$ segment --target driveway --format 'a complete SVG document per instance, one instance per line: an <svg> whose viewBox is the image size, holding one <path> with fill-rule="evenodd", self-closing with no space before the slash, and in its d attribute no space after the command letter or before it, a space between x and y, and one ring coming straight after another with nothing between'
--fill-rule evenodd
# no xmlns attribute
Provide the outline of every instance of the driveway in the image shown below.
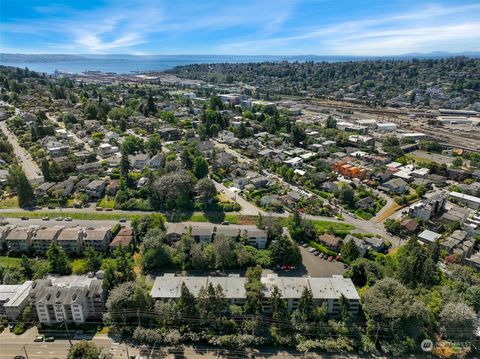
<svg viewBox="0 0 480 359"><path fill-rule="evenodd" d="M266 213L260 209L240 196L240 195L235 193L226 187L222 184L215 181L213 181L218 192L222 193L232 200L236 201L241 207L240 214L245 215L257 216L260 212L263 216Z"/></svg>

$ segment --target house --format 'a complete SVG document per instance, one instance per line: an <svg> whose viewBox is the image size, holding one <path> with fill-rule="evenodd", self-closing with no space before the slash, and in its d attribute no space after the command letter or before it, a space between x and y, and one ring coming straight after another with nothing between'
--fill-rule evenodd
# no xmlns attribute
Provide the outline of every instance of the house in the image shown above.
<svg viewBox="0 0 480 359"><path fill-rule="evenodd" d="M112 251L118 247L121 246L128 249L132 249L133 244L134 236L133 230L130 228L122 227L118 233L115 236L109 246Z"/></svg>
<svg viewBox="0 0 480 359"><path fill-rule="evenodd" d="M450 236L440 243L440 246L446 249L448 253L452 254L456 254L462 260L468 257L470 257L473 252L474 248L474 242L469 239L468 232L461 230L455 230Z"/></svg>
<svg viewBox="0 0 480 359"><path fill-rule="evenodd" d="M150 158L148 154L140 153L139 154L131 155L128 156L129 162L132 167L136 170L141 170L148 165L149 161Z"/></svg>
<svg viewBox="0 0 480 359"><path fill-rule="evenodd" d="M103 197L105 190L106 185L106 181L104 180L97 179L92 181L86 186L85 191L89 198L90 199L99 199L99 198Z"/></svg>
<svg viewBox="0 0 480 359"><path fill-rule="evenodd" d="M6 225L4 226L0 226L0 248L3 247L4 244L7 236L14 227L15 229L15 225Z"/></svg>
<svg viewBox="0 0 480 359"><path fill-rule="evenodd" d="M181 133L179 129L172 127L162 127L157 130L158 133L162 140L167 141L175 141L180 139L181 135Z"/></svg>
<svg viewBox="0 0 480 359"><path fill-rule="evenodd" d="M422 242L426 244L434 243L435 242L441 238L441 234L428 230L424 230L418 235L418 239Z"/></svg>
<svg viewBox="0 0 480 359"><path fill-rule="evenodd" d="M377 252L381 252L385 250L385 244L383 240L379 238L373 237L366 237L362 239L349 234L344 238L344 243L348 243L349 241L353 241L359 250L361 256L364 256L369 250L373 250Z"/></svg>
<svg viewBox="0 0 480 359"><path fill-rule="evenodd" d="M357 201L356 204L357 207L365 211L367 211L373 207L375 206L375 202L373 198L369 196L367 196Z"/></svg>
<svg viewBox="0 0 480 359"><path fill-rule="evenodd" d="M247 178L241 177L239 178L237 178L233 179L233 186L240 189L242 191L249 182Z"/></svg>
<svg viewBox="0 0 480 359"><path fill-rule="evenodd" d="M119 187L119 183L118 180L110 180L107 185L105 191L106 195L113 196L115 195Z"/></svg>
<svg viewBox="0 0 480 359"><path fill-rule="evenodd" d="M69 255L77 255L81 252L82 246L82 241L84 233L83 229L78 227L69 227L63 229L58 235L56 239L57 244Z"/></svg>
<svg viewBox="0 0 480 359"><path fill-rule="evenodd" d="M290 167L295 168L299 168L303 165L303 161L302 158L298 157L296 157L283 161L283 163Z"/></svg>
<svg viewBox="0 0 480 359"><path fill-rule="evenodd" d="M55 186L55 183L51 182L45 182L36 188L34 191L36 197L42 197L46 195L47 195L48 190Z"/></svg>
<svg viewBox="0 0 480 359"><path fill-rule="evenodd" d="M156 169L163 167L165 163L165 157L162 153L158 153L151 158L150 159L148 163L149 167Z"/></svg>
<svg viewBox="0 0 480 359"><path fill-rule="evenodd" d="M69 148L69 146L61 145L63 146L57 146L49 147L47 148L48 152L48 155L51 157L57 157L66 156L68 152Z"/></svg>
<svg viewBox="0 0 480 359"><path fill-rule="evenodd" d="M55 196L62 197L67 197L71 195L73 191L77 179L78 178L74 176L70 176L69 178L59 183L52 187L48 190L49 193L53 193Z"/></svg>
<svg viewBox="0 0 480 359"><path fill-rule="evenodd" d="M90 162L92 163L88 163L81 165L77 165L77 173L88 174L98 174L99 170L102 169L100 162Z"/></svg>
<svg viewBox="0 0 480 359"><path fill-rule="evenodd" d="M166 236L167 240L172 241L176 241L180 239L182 235L190 232L194 240L201 243L210 243L214 232L214 226L210 223L202 223L184 222L182 223L171 223L167 225Z"/></svg>
<svg viewBox="0 0 480 359"><path fill-rule="evenodd" d="M342 239L340 238L330 234L324 233L318 237L318 241L330 249L334 251L335 251L339 250L342 243Z"/></svg>
<svg viewBox="0 0 480 359"><path fill-rule="evenodd" d="M86 190L86 188L91 181L89 178L84 178L82 179L76 183L76 190L80 192L85 192Z"/></svg>
<svg viewBox="0 0 480 359"><path fill-rule="evenodd" d="M388 181L379 186L378 189L384 191L388 193L401 194L405 193L406 192L408 188L408 184L403 179L399 178L395 178Z"/></svg>
<svg viewBox="0 0 480 359"><path fill-rule="evenodd" d="M101 252L107 249L111 239L111 232L110 228L106 227L99 227L95 228L89 227L84 230L84 235L82 241L84 246L91 246L96 250Z"/></svg>
<svg viewBox="0 0 480 359"><path fill-rule="evenodd" d="M105 310L104 306L105 300L102 283L103 273L99 271L95 276L84 275L80 276L75 275L58 277L49 276L46 280L37 281L43 285L38 285L38 289L35 287L31 292L34 296L33 305L35 308L38 316L39 322L45 325L68 322L78 324L82 324L88 319L96 319L100 318Z"/></svg>
<svg viewBox="0 0 480 359"><path fill-rule="evenodd" d="M419 224L416 220L412 218L408 218L401 221L401 226L404 231L411 234L415 232L419 226Z"/></svg>
<svg viewBox="0 0 480 359"><path fill-rule="evenodd" d="M44 256L52 243L56 242L57 239L64 227L62 226L55 226L51 227L43 227L38 229L31 238L31 242L36 254Z"/></svg>
<svg viewBox="0 0 480 359"><path fill-rule="evenodd" d="M267 186L269 182L268 178L267 178L263 176L259 176L252 179L250 181L257 189L259 188L263 188Z"/></svg>
<svg viewBox="0 0 480 359"><path fill-rule="evenodd" d="M215 146L212 141L201 141L197 144L197 148L205 157L210 158L214 150Z"/></svg>

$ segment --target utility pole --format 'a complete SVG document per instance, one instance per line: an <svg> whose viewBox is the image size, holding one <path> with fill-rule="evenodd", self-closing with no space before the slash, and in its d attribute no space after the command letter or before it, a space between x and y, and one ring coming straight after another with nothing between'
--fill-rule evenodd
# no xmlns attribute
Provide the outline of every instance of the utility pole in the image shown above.
<svg viewBox="0 0 480 359"><path fill-rule="evenodd" d="M125 344L126 347L127 359L131 359L130 358L128 347L128 344Z"/></svg>
<svg viewBox="0 0 480 359"><path fill-rule="evenodd" d="M27 359L29 359L26 349L26 345L24 345L23 348L26 358Z"/></svg>
<svg viewBox="0 0 480 359"><path fill-rule="evenodd" d="M66 328L67 335L69 342L71 348L73 345L71 340L70 335L68 328L67 321L68 320L64 319L65 328Z"/></svg>

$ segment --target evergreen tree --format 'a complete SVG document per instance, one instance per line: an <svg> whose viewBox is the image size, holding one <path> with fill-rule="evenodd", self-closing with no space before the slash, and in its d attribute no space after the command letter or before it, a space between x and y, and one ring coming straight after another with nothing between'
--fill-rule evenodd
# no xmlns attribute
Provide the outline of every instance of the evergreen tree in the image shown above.
<svg viewBox="0 0 480 359"><path fill-rule="evenodd" d="M59 245L54 242L52 242L47 252L47 257L49 265L49 270L51 273L65 275L70 273L71 269L69 261L67 256L63 249Z"/></svg>

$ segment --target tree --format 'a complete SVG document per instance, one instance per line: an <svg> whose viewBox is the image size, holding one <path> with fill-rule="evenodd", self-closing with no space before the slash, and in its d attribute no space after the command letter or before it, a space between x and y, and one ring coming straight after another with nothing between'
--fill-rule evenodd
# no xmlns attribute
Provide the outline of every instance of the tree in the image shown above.
<svg viewBox="0 0 480 359"><path fill-rule="evenodd" d="M190 173L184 170L178 170L178 171L166 174L153 182L151 186L151 195L153 200L157 202L160 206L168 209L177 208L185 208L188 204L193 191L193 179Z"/></svg>
<svg viewBox="0 0 480 359"><path fill-rule="evenodd" d="M429 313L425 304L417 300L409 289L408 289L400 282L392 278L386 278L379 281L373 286L364 292L362 296L362 306L368 319L371 330L370 334L375 343L379 343L384 350L398 356L403 353L408 349L403 343L410 338L416 338L420 336L429 317Z"/></svg>
<svg viewBox="0 0 480 359"><path fill-rule="evenodd" d="M341 248L341 252L342 258L343 258L349 262L354 260L358 258L360 255L359 249L353 240L349 240L343 244Z"/></svg>
<svg viewBox="0 0 480 359"><path fill-rule="evenodd" d="M215 185L212 180L211 180L207 178L201 178L203 179L199 180L196 186L196 190L202 202L206 203L215 198L215 197L217 193Z"/></svg>
<svg viewBox="0 0 480 359"><path fill-rule="evenodd" d="M385 226L386 231L396 235L400 235L402 231L402 227L400 222L393 219L386 219L384 223L384 228Z"/></svg>
<svg viewBox="0 0 480 359"><path fill-rule="evenodd" d="M262 268L258 266L247 269L246 274L247 280L246 278L245 287L246 293L245 312L248 314L259 314L262 309L262 285L261 280Z"/></svg>
<svg viewBox="0 0 480 359"><path fill-rule="evenodd" d="M292 143L296 146L300 144L306 137L305 130L301 127L295 123L291 128L291 133Z"/></svg>
<svg viewBox="0 0 480 359"><path fill-rule="evenodd" d="M31 205L34 195L33 190L23 170L20 166L15 165L11 165L9 171L7 182L14 192L16 192L18 196L18 202L20 207L26 207Z"/></svg>
<svg viewBox="0 0 480 359"><path fill-rule="evenodd" d="M273 265L280 265L284 264L291 265L296 265L300 264L302 260L300 251L296 243L284 236L276 241L274 241L270 247L271 251L271 259Z"/></svg>
<svg viewBox="0 0 480 359"><path fill-rule="evenodd" d="M84 258L86 259L87 265L86 267L88 272L95 272L99 270L101 266L102 262L102 257L100 253L96 251L93 247L89 246L88 246L84 249L83 254Z"/></svg>
<svg viewBox="0 0 480 359"><path fill-rule="evenodd" d="M354 202L354 197L355 193L351 186L347 184L342 186L338 189L338 190L337 194L340 201L343 203L347 204L348 206L352 206Z"/></svg>
<svg viewBox="0 0 480 359"><path fill-rule="evenodd" d="M154 134L149 137L146 143L146 148L149 152L150 154L154 155L161 151L162 149L161 139L159 135L158 134Z"/></svg>
<svg viewBox="0 0 480 359"><path fill-rule="evenodd" d="M52 242L47 252L47 257L49 265L49 271L52 273L59 274L63 275L71 273L71 267L67 256L63 249L59 245L54 242Z"/></svg>
<svg viewBox="0 0 480 359"><path fill-rule="evenodd" d="M336 129L337 125L337 122L335 118L329 115L327 118L325 125L326 128Z"/></svg>
<svg viewBox="0 0 480 359"><path fill-rule="evenodd" d="M476 314L472 307L463 302L455 302L446 303L440 314L440 321L447 336L452 339L470 339L475 330Z"/></svg>
<svg viewBox="0 0 480 359"><path fill-rule="evenodd" d="M205 158L202 157L202 156L198 156L194 158L193 164L192 171L196 178L200 179L206 177L208 174L208 163Z"/></svg>
<svg viewBox="0 0 480 359"><path fill-rule="evenodd" d="M122 149L119 167L120 167L120 173L122 177L126 180L128 180L128 176L130 168L130 164L127 151L126 151Z"/></svg>
<svg viewBox="0 0 480 359"><path fill-rule="evenodd" d="M235 245L233 241L229 238L223 235L219 235L217 234L213 242L213 246L215 253L215 259L217 268L221 268L223 270L226 268L234 266L236 262L235 251Z"/></svg>
<svg viewBox="0 0 480 359"><path fill-rule="evenodd" d="M27 255L22 255L21 260L20 266L20 270L22 275L25 279L32 279L35 271L33 264L33 261L26 256Z"/></svg>
<svg viewBox="0 0 480 359"><path fill-rule="evenodd" d="M284 320L288 318L287 304L285 300L282 297L281 291L279 289L276 285L274 285L271 291L269 299L270 305L272 309L272 318L276 320Z"/></svg>
<svg viewBox="0 0 480 359"><path fill-rule="evenodd" d="M194 296L189 290L187 286L186 286L184 282L182 282L181 288L180 297L177 303L177 308L180 314L184 316L192 316L196 315L196 301Z"/></svg>
<svg viewBox="0 0 480 359"><path fill-rule="evenodd" d="M126 136L124 141L122 144L122 151L124 151L128 155L143 151L145 146L144 143L143 139L134 135L130 135Z"/></svg>
<svg viewBox="0 0 480 359"><path fill-rule="evenodd" d="M459 157L457 157L453 159L452 164L455 167L461 167L463 164L463 162L461 158Z"/></svg>
<svg viewBox="0 0 480 359"><path fill-rule="evenodd" d="M94 342L90 341L82 340L82 341L74 344L69 350L67 357L67 359L101 359L101 349L97 348Z"/></svg>
<svg viewBox="0 0 480 359"><path fill-rule="evenodd" d="M125 312L129 311L133 308L140 311L148 311L153 309L153 300L149 294L149 290L142 284L138 282L130 282L132 281L120 284L111 290L106 305L106 312L103 319L105 324L111 327L111 331L117 331L121 332L125 331L129 332L133 332L133 328L132 324L138 325L138 317L126 316Z"/></svg>

